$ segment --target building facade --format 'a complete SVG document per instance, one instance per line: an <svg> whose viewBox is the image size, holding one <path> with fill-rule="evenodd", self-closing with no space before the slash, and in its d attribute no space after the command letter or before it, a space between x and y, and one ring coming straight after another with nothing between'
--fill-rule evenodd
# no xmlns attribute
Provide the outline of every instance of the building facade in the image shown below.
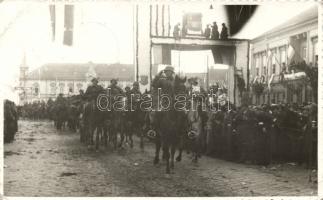
<svg viewBox="0 0 323 200"><path fill-rule="evenodd" d="M105 88L110 84L110 80L114 78L118 79L118 84L121 88L125 88L127 86L131 86L134 80L133 73L134 75L134 67L130 64L101 64L87 63L83 64L71 63L54 63L50 64L46 64L41 67L30 72L27 72L25 66L21 65L20 88L20 104L37 101L46 101L50 98L54 99L61 93L65 96L78 95L80 90L86 91L87 87L90 83L92 77L97 77L99 80L99 84Z"/></svg>
<svg viewBox="0 0 323 200"><path fill-rule="evenodd" d="M250 51L251 56L249 70L250 68L250 84L261 83L264 85L264 90L261 95L257 95L253 92L252 100L253 104L289 103L296 103L313 102L313 97L311 88L307 82L305 73L301 72L295 73L290 67L292 63L297 63L305 61L309 65L316 68L318 64L318 8L315 6L303 12L284 23L254 39L250 41L251 46ZM281 81L284 76L284 83Z"/></svg>

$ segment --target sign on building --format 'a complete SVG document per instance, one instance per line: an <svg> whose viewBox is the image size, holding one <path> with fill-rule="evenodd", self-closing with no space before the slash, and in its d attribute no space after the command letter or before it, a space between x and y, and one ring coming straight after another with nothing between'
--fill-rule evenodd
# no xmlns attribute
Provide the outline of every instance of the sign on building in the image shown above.
<svg viewBox="0 0 323 200"><path fill-rule="evenodd" d="M183 17L183 32L185 29L186 35L202 35L202 14L200 13L185 13Z"/></svg>

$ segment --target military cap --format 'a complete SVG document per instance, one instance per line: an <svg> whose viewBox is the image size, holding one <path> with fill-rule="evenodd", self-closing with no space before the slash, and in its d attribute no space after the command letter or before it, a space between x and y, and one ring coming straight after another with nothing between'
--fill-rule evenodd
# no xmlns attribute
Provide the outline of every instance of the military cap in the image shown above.
<svg viewBox="0 0 323 200"><path fill-rule="evenodd" d="M174 67L170 66L166 66L164 70L165 71L172 71L174 74Z"/></svg>
<svg viewBox="0 0 323 200"><path fill-rule="evenodd" d="M115 82L117 83L118 81L118 79L114 78L110 80L110 83Z"/></svg>
<svg viewBox="0 0 323 200"><path fill-rule="evenodd" d="M91 79L91 82L98 82L98 78L94 77Z"/></svg>

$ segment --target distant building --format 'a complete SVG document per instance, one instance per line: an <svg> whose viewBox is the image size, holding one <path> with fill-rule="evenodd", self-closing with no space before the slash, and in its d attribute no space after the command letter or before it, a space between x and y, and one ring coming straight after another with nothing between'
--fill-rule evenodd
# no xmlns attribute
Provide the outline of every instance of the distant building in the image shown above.
<svg viewBox="0 0 323 200"><path fill-rule="evenodd" d="M21 103L45 100L46 101L50 98L55 99L60 92L65 96L69 96L79 94L79 90L85 90L90 82L91 76L97 76L99 79L99 84L105 88L109 85L112 78L117 78L119 86L123 88L128 85L132 84L134 80L134 66L131 64L103 64L85 63L81 64L71 63L49 63L51 64L46 64L39 68L27 73L25 64L21 66L20 87L22 92L20 94L20 103Z"/></svg>
<svg viewBox="0 0 323 200"><path fill-rule="evenodd" d="M318 57L318 8L315 6L303 12L284 23L276 27L262 35L250 41L251 47L251 54L250 81L251 85L259 80L265 84L265 89L258 100L254 94L253 97L253 103L261 104L264 103L277 103L281 102L288 103L300 103L313 101L312 92L309 84L304 84L304 73L293 74L292 70L289 68L289 64L293 62L299 62L304 60L307 64L317 67ZM286 83L282 84L279 76L285 70Z"/></svg>

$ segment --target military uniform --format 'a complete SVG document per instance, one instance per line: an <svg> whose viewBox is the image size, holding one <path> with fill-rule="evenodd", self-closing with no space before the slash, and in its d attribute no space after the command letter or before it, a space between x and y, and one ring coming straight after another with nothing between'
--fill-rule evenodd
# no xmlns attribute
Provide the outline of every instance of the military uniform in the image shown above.
<svg viewBox="0 0 323 200"><path fill-rule="evenodd" d="M13 141L15 135L18 130L18 125L17 123L18 119L18 115L16 107L14 103L8 100L5 100L4 103L4 141L5 143Z"/></svg>
<svg viewBox="0 0 323 200"><path fill-rule="evenodd" d="M256 111L257 124L256 127L257 132L256 135L256 160L257 164L266 165L270 164L271 152L271 147L270 143L272 124L272 119L271 115L267 112L261 111Z"/></svg>
<svg viewBox="0 0 323 200"><path fill-rule="evenodd" d="M84 95L85 99L90 101L95 100L97 100L97 98L104 90L104 88L102 86L98 85L92 85L88 86L88 87Z"/></svg>

